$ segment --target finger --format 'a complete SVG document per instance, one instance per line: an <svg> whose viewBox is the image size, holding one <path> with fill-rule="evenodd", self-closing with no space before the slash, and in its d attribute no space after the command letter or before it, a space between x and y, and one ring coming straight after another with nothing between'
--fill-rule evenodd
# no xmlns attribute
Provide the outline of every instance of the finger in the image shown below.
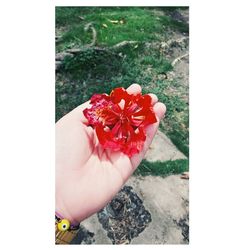
<svg viewBox="0 0 250 250"><path fill-rule="evenodd" d="M157 117L157 122L153 124L148 126L145 130L146 130L146 140L145 140L143 148L141 152L131 157L131 163L134 169L135 170L138 166L144 157L148 149L151 144L154 137L158 129L160 121L164 116L166 111L166 107L163 103L159 103L159 102L155 104L153 108L155 113Z"/></svg>
<svg viewBox="0 0 250 250"><path fill-rule="evenodd" d="M134 84L130 85L127 89L127 93L130 94L137 94L141 93L141 89L142 90L140 85L138 84Z"/></svg>
<svg viewBox="0 0 250 250"><path fill-rule="evenodd" d="M157 103L158 102L158 98L155 94L149 93L151 94L148 94L151 98L152 99L151 104L153 105Z"/></svg>
<svg viewBox="0 0 250 250"><path fill-rule="evenodd" d="M153 109L156 115L159 119L159 120L163 119L164 116L166 112L166 108L165 104L161 103L162 102L158 102L154 105Z"/></svg>
<svg viewBox="0 0 250 250"><path fill-rule="evenodd" d="M141 93L142 89L140 85L138 84L133 84L131 85L127 88L127 92L130 94L136 94ZM148 94L152 99L152 105L153 105L158 102L158 99L156 95L151 93L149 94Z"/></svg>

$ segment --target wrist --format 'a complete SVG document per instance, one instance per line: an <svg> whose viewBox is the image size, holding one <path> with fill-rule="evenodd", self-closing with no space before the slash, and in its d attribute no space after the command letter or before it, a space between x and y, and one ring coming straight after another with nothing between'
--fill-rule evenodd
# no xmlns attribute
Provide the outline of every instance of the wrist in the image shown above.
<svg viewBox="0 0 250 250"><path fill-rule="evenodd" d="M73 227L74 226L78 226L80 223L80 221L79 221L73 216L72 215L69 211L61 206L56 205L55 215L60 219L67 219Z"/></svg>

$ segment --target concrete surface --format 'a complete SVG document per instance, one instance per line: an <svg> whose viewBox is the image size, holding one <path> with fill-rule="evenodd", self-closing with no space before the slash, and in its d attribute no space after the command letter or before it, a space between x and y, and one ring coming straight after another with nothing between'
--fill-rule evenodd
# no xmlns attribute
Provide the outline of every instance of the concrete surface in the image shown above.
<svg viewBox="0 0 250 250"><path fill-rule="evenodd" d="M136 238L132 240L131 244L183 244L188 243L184 238L182 234L184 229L178 225L180 220L185 220L187 224L189 224L188 220L189 190L189 181L181 179L179 175L173 175L166 178L149 176L138 179L134 177L131 177L127 184L132 186L136 192L142 199L144 202L144 206L151 212L152 221L146 229Z"/></svg>
<svg viewBox="0 0 250 250"><path fill-rule="evenodd" d="M165 134L158 130L154 138L150 147L145 156L145 159L151 162L158 161L176 160L179 159L186 159L186 157L183 153L179 151L171 141Z"/></svg>
<svg viewBox="0 0 250 250"><path fill-rule="evenodd" d="M188 244L189 240L189 213L188 209L189 201L189 181L181 179L179 175L173 175L164 178L160 177L146 176L148 177L136 177L132 176L126 184L133 187L133 189L142 200L145 207L151 214L152 220L144 231L137 237L132 240L131 244ZM80 244L112 244L110 239L107 237L107 233L102 227L98 220L97 215L95 214L81 223L81 226L92 233L94 233L93 240L91 243L86 243L86 240Z"/></svg>

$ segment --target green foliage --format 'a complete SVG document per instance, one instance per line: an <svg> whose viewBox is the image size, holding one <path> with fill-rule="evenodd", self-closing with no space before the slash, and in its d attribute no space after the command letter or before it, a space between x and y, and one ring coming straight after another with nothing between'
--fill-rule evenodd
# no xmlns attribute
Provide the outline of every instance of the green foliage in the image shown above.
<svg viewBox="0 0 250 250"><path fill-rule="evenodd" d="M109 8L87 7L56 7L56 24L58 28L63 27L64 29L63 35L60 43L57 48L57 50L62 50L73 45L77 45L82 46L89 43L92 37L91 32L83 30L86 24L91 22L94 26L97 32L97 46L110 46L126 40L131 40L141 42L160 40L161 34L166 32L167 27L187 32L188 30L188 25L184 23L175 21L166 15L162 15L156 18L149 8L137 7L117 7ZM118 21L118 23L112 23L112 21Z"/></svg>
<svg viewBox="0 0 250 250"><path fill-rule="evenodd" d="M56 21L56 27L66 26L76 24L80 22L79 16L81 16L88 12L88 8L70 7L56 7L55 11Z"/></svg>
<svg viewBox="0 0 250 250"><path fill-rule="evenodd" d="M145 160L142 161L134 173L134 175L145 176L149 175L158 176L165 176L173 174L179 174L189 170L189 161L184 159L182 160L169 161L161 162L149 162Z"/></svg>
<svg viewBox="0 0 250 250"><path fill-rule="evenodd" d="M170 62L163 57L154 55L149 55L144 57L143 56L141 63L145 65L151 66L151 67L155 68L157 74L158 73L165 73L169 71L173 68Z"/></svg>
<svg viewBox="0 0 250 250"><path fill-rule="evenodd" d="M120 71L120 67L121 59L117 54L114 54L108 51L102 50L95 50L90 48L86 50L73 57L66 57L63 63L63 66L61 70L72 75L76 79L83 79L87 74L95 75L95 77L100 77L104 76L108 77L113 73L111 72L116 72Z"/></svg>
<svg viewBox="0 0 250 250"><path fill-rule="evenodd" d="M177 30L184 33L189 33L189 27L187 23L182 22L171 19L171 17L165 16L163 17L162 17L161 21L163 25L165 25L169 28L175 30Z"/></svg>
<svg viewBox="0 0 250 250"><path fill-rule="evenodd" d="M64 43L72 43L72 42L84 45L88 43L91 39L91 33L84 31L84 25L90 22L92 23L97 31L97 45L106 46L113 45L126 40L133 40L142 42L155 39L154 32L163 32L161 23L153 17L149 11L142 8L135 7L125 8L78 8L73 8L57 7L56 12L56 24L61 26L64 25L68 27L68 31L63 34L62 41ZM118 23L112 23L112 21L118 21ZM82 21L79 16L83 18Z"/></svg>
<svg viewBox="0 0 250 250"><path fill-rule="evenodd" d="M168 134L170 138L177 148L184 154L188 157L189 157L189 135L187 130L187 132L181 128L177 125L174 126L177 126L172 128L174 129L170 132Z"/></svg>

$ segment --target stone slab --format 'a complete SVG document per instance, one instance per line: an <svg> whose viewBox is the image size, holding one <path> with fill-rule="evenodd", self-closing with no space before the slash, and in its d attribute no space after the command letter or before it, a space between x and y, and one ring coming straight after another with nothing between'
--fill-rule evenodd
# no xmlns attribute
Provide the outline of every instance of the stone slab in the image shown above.
<svg viewBox="0 0 250 250"><path fill-rule="evenodd" d="M127 185L131 185L144 202L145 208L151 212L152 221L146 229L136 238L132 240L131 244L187 244L189 240L189 234L185 239L184 235L188 234L187 229L189 232L189 181L181 179L179 175L174 175L163 178L150 176L141 178L135 177L131 177L127 184ZM186 228L180 225L183 220L185 222Z"/></svg>
<svg viewBox="0 0 250 250"><path fill-rule="evenodd" d="M179 151L171 141L165 134L158 130L154 138L150 147L145 156L146 160L151 162L160 161L164 161L182 159L186 159L186 157L183 153Z"/></svg>

